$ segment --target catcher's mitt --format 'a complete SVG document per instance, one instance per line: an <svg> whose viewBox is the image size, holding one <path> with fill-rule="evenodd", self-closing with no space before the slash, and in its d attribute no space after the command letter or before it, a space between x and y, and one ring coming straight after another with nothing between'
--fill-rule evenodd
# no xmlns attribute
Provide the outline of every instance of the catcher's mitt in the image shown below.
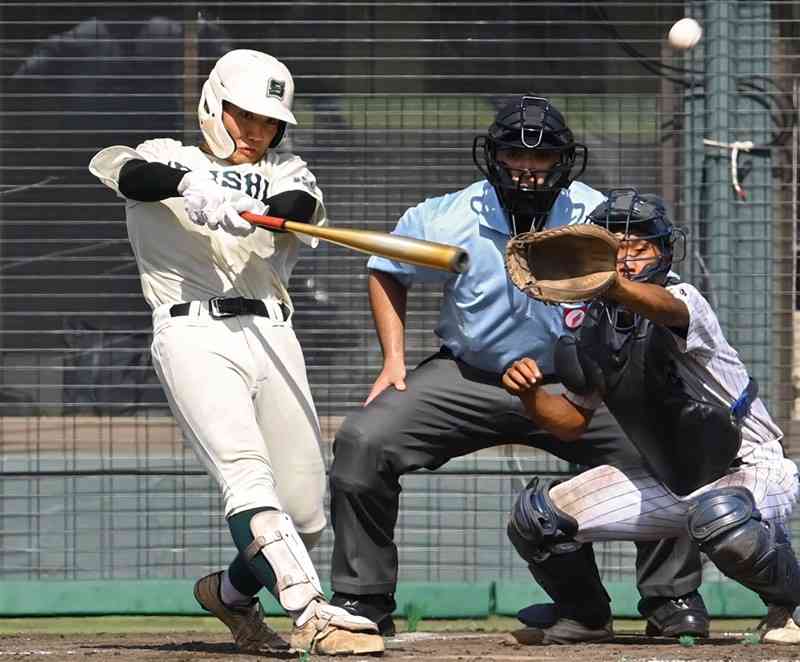
<svg viewBox="0 0 800 662"><path fill-rule="evenodd" d="M512 282L529 296L547 303L569 303L589 300L599 296L616 282L616 265L619 240L607 229L591 224L569 225L540 232L531 232L519 234L508 242L506 252L506 267Z"/></svg>

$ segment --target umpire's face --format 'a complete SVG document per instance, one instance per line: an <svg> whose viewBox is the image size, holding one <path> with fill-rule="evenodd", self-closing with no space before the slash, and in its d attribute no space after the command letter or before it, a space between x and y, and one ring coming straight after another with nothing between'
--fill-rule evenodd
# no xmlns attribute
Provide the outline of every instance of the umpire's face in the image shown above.
<svg viewBox="0 0 800 662"><path fill-rule="evenodd" d="M559 162L560 154L557 150L537 150L517 148L497 150L497 161L499 165L505 168L517 186L523 189L534 189L544 186L549 171Z"/></svg>
<svg viewBox="0 0 800 662"><path fill-rule="evenodd" d="M617 271L619 275L632 280L649 266L656 263L661 255L659 248L653 243L645 239L629 235L616 234L620 241L617 257Z"/></svg>
<svg viewBox="0 0 800 662"><path fill-rule="evenodd" d="M233 165L239 165L247 163L256 163L262 159L279 128L279 120L259 115L243 109L229 102L224 102L222 122L236 145L236 151L226 160Z"/></svg>

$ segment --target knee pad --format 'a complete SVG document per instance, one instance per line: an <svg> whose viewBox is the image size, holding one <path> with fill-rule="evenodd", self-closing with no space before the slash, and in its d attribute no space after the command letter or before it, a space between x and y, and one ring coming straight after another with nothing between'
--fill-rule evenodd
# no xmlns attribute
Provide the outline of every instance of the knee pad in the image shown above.
<svg viewBox="0 0 800 662"><path fill-rule="evenodd" d="M718 567L727 574L727 570L735 571L736 567L749 565L768 544L767 533L750 491L742 487L731 487L711 491L702 495L690 506L687 523L690 536Z"/></svg>
<svg viewBox="0 0 800 662"><path fill-rule="evenodd" d="M800 567L786 536L781 527L776 523L762 521L751 493L746 488L732 487L712 491L700 496L690 508L688 526L691 537L722 573L756 592L769 603L792 605L800 604Z"/></svg>
<svg viewBox="0 0 800 662"><path fill-rule="evenodd" d="M757 509L752 495L748 489L741 487L728 487L707 492L698 497L690 506L688 514L688 529L690 535L705 553L704 546L713 547L714 543L728 534L736 530L752 519L757 520L762 519Z"/></svg>
<svg viewBox="0 0 800 662"><path fill-rule="evenodd" d="M265 510L255 514L249 523L254 540L244 551L245 559L249 562L259 554L263 554L274 571L277 580L276 589L282 607L289 612L300 612L315 599L324 598L320 582L305 545L298 534L290 517L285 513L275 510Z"/></svg>
<svg viewBox="0 0 800 662"><path fill-rule="evenodd" d="M549 494L550 489L559 482L534 478L518 496L511 513L508 529L509 538L521 556L530 562L539 562L545 559L551 554L563 554L572 552L580 548L581 544L573 539L578 530L578 525L576 520L559 509L553 502Z"/></svg>

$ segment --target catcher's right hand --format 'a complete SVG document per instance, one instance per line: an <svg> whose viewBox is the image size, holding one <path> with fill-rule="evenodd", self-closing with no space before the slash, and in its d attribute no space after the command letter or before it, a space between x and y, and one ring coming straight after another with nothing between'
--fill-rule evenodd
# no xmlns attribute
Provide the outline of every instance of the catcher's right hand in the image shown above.
<svg viewBox="0 0 800 662"><path fill-rule="evenodd" d="M514 362L504 373L501 382L505 390L512 395L519 395L534 388L538 388L543 382L544 378L535 360L531 358L525 357Z"/></svg>
<svg viewBox="0 0 800 662"><path fill-rule="evenodd" d="M509 240L506 250L506 263L508 274L515 286L532 298L548 303L570 303L584 301L598 297L614 285L617 277L616 265L619 240L607 229L591 224L565 226L540 232L523 233Z"/></svg>

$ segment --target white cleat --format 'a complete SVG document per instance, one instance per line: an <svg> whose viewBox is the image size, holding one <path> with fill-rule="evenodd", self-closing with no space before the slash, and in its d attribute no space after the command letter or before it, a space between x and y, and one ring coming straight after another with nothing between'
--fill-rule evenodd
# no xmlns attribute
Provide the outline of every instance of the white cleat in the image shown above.
<svg viewBox="0 0 800 662"><path fill-rule="evenodd" d="M320 601L312 601L297 620L291 636L291 649L296 652L305 652L323 655L382 654L385 649L383 637L379 634L377 625L368 619L352 615L345 610Z"/></svg>
<svg viewBox="0 0 800 662"><path fill-rule="evenodd" d="M793 616L793 610L784 606L770 605L766 616L759 625L758 629L762 634L761 639L762 643L787 644L800 644L800 629ZM797 609L795 612L800 614Z"/></svg>

